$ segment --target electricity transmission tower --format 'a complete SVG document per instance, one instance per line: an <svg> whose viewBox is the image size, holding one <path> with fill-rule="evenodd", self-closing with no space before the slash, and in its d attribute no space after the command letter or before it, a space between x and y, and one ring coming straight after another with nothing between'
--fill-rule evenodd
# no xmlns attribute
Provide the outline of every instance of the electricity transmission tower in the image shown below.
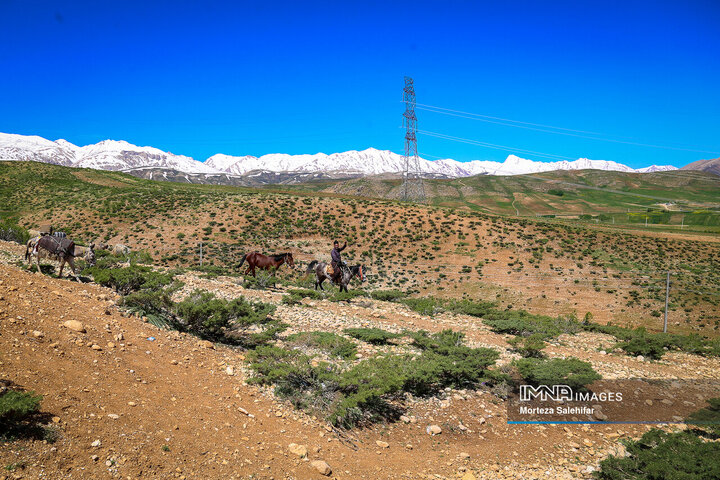
<svg viewBox="0 0 720 480"><path fill-rule="evenodd" d="M425 201L425 195L423 182L421 174L420 165L417 149L417 118L415 112L415 107L416 103L413 79L407 76L403 78L405 82L403 97L406 107L404 114L405 138L404 165L402 192L402 199L406 201L419 202L421 203Z"/></svg>

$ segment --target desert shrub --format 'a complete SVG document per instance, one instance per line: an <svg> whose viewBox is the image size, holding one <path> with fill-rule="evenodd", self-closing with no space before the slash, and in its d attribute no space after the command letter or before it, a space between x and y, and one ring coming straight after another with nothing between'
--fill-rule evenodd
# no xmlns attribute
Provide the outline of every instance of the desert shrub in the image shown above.
<svg viewBox="0 0 720 480"><path fill-rule="evenodd" d="M396 301L407 296L405 292L399 290L393 289L391 290L376 290L370 293L371 298L378 300L385 301Z"/></svg>
<svg viewBox="0 0 720 480"><path fill-rule="evenodd" d="M39 413L42 397L32 392L23 392L6 388L0 384L0 441L12 441L18 438L29 438L43 440L51 443L58 439L58 433L53 429L42 424L46 421Z"/></svg>
<svg viewBox="0 0 720 480"><path fill-rule="evenodd" d="M543 356L542 350L547 346L542 335L538 334L532 334L531 336L525 337L516 336L508 342L512 346L515 351L524 357L529 358L542 358Z"/></svg>
<svg viewBox="0 0 720 480"><path fill-rule="evenodd" d="M401 337L401 335L383 330L378 328L349 328L344 330L344 333L359 340L375 345L381 345L389 343L390 340Z"/></svg>
<svg viewBox="0 0 720 480"><path fill-rule="evenodd" d="M400 300L400 302L406 305L413 310L423 315L432 316L442 311L443 311L442 305L442 301L439 300L432 297L425 297L421 298L405 298Z"/></svg>
<svg viewBox="0 0 720 480"><path fill-rule="evenodd" d="M639 440L627 442L627 457L611 456L600 462L600 469L594 473L595 478L601 480L659 480L669 478L689 480L702 480L720 477L720 442L708 442L686 431L669 433L655 428L645 433Z"/></svg>
<svg viewBox="0 0 720 480"><path fill-rule="evenodd" d="M561 359L557 358L549 359L525 358L515 361L515 363L520 374L526 382L536 385L567 385L574 389L582 389L587 385L602 378L592 367L590 363L582 361L576 358Z"/></svg>
<svg viewBox="0 0 720 480"><path fill-rule="evenodd" d="M712 434L720 436L720 397L708 399L709 406L699 410L690 414L686 420L686 423L693 425Z"/></svg>
<svg viewBox="0 0 720 480"><path fill-rule="evenodd" d="M348 291L338 291L328 297L328 300L335 302L349 302L353 299L366 294L361 290L350 290Z"/></svg>
<svg viewBox="0 0 720 480"><path fill-rule="evenodd" d="M501 311L495 310L487 313L484 317L483 321L496 333L503 333L524 336L536 335L544 339L554 338L563 333L575 333L581 330L581 326L579 322L571 317L553 317L542 315L531 314L525 311L507 310Z"/></svg>
<svg viewBox="0 0 720 480"><path fill-rule="evenodd" d="M262 270L257 270L257 276L255 277L248 275L244 276L243 287L246 288L262 290L268 289L269 287L277 284L278 280L276 276L267 272Z"/></svg>
<svg viewBox="0 0 720 480"><path fill-rule="evenodd" d="M0 397L0 425L7 426L24 420L29 416L36 413L39 409L42 396L36 395L32 392L24 392L8 389Z"/></svg>
<svg viewBox="0 0 720 480"><path fill-rule="evenodd" d="M149 322L158 327L168 329L180 327L173 312L174 303L171 299L169 289L158 289L156 290L145 290L131 293L123 298L121 304L128 312L137 314L141 316L146 316Z"/></svg>
<svg viewBox="0 0 720 480"><path fill-rule="evenodd" d="M464 333L445 330L434 334L423 331L412 334L413 345L421 350L422 354L413 361L410 367L406 384L406 390L418 395L424 395L431 394L447 387L458 388L470 388L487 379L486 369L496 361L499 356L497 351L485 348L471 348L463 344Z"/></svg>
<svg viewBox="0 0 720 480"><path fill-rule="evenodd" d="M197 290L176 305L175 310L181 324L187 331L206 339L241 345L250 348L266 343L276 337L286 326L270 317L276 308L272 305L260 302L249 302L241 297L230 301L216 297L210 292Z"/></svg>
<svg viewBox="0 0 720 480"><path fill-rule="evenodd" d="M297 349L289 350L271 346L262 346L250 353L250 367L256 373L249 382L273 385L278 396L289 400L299 408L309 408L327 415L327 419L337 426L350 427L370 422L397 418L401 410L393 400L403 392L419 395L433 394L446 387L469 387L477 385L481 381L498 382L507 380L501 375L486 369L498 359L498 353L489 349L472 349L462 344L463 334L448 330L432 335L423 332L417 335L417 346L421 351L421 355L388 355L364 360L343 371L330 364L313 361L312 357ZM318 334L322 341L317 343L334 345L335 339L324 332L306 332L312 334ZM306 337L301 334L296 337L290 336L289 341L301 341Z"/></svg>
<svg viewBox="0 0 720 480"><path fill-rule="evenodd" d="M620 342L615 345L615 347L620 348L628 354L635 356L641 355L648 358L656 359L660 359L665 352L666 343L660 338L654 335L643 334L636 335L625 341Z"/></svg>
<svg viewBox="0 0 720 480"><path fill-rule="evenodd" d="M309 298L315 300L319 300L323 298L323 294L319 291L308 289L289 289L288 291L290 294L299 296L302 298Z"/></svg>
<svg viewBox="0 0 720 480"><path fill-rule="evenodd" d="M9 219L0 222L0 240L19 243L25 245L29 241L30 236L27 230Z"/></svg>
<svg viewBox="0 0 720 480"><path fill-rule="evenodd" d="M357 350L356 345L351 341L341 336L331 332L311 331L313 332L304 332L291 335L287 337L286 341L293 344L302 345L320 350L328 354L339 358L348 359L355 357Z"/></svg>
<svg viewBox="0 0 720 480"><path fill-rule="evenodd" d="M127 295L134 291L145 290L152 290L164 288L172 282L173 278L172 274L167 274L154 271L151 267L145 266L133 265L128 267L110 268L103 268L96 265L85 270L85 273L91 274L95 282L103 286L112 288L117 292L123 295Z"/></svg>
<svg viewBox="0 0 720 480"><path fill-rule="evenodd" d="M361 362L341 375L339 383L343 396L328 419L334 424L345 427L351 427L366 422L372 422L396 416L398 412L388 401L388 397L401 391L406 382L406 372L408 368L408 358L404 356L393 355L385 357L375 357Z"/></svg>

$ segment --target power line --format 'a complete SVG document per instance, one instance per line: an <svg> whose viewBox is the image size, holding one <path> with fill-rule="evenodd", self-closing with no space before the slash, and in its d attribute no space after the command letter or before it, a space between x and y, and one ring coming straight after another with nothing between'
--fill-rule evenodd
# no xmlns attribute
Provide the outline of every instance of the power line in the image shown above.
<svg viewBox="0 0 720 480"><path fill-rule="evenodd" d="M720 150L709 151L709 150L692 149L662 145L651 144L613 139L605 137L596 137L588 135L581 135L580 133L595 135L607 135L602 133L570 129L566 128L507 119L478 114L423 104L417 104L419 109L441 114L469 119L506 126L531 130L554 134L570 136L608 142L655 148L683 151L702 153L717 154ZM506 122L511 122L521 124L517 125ZM548 128L562 131L547 130Z"/></svg>
<svg viewBox="0 0 720 480"><path fill-rule="evenodd" d="M569 157L522 149L501 145L493 144L465 138L452 136L450 135L424 130L418 130L418 133L443 139L495 149L509 151L524 154L530 154L557 160L567 160L572 161L575 159Z"/></svg>

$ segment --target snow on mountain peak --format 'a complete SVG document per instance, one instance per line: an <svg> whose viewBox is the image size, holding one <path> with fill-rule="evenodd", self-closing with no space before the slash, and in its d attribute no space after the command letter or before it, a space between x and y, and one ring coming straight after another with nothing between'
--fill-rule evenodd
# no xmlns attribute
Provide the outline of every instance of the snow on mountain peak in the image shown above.
<svg viewBox="0 0 720 480"><path fill-rule="evenodd" d="M166 168L186 173L225 174L241 175L256 171L369 175L404 172L404 157L389 150L381 150L371 147L360 151L354 150L330 154L323 153L294 155L278 153L260 156L232 156L219 153L202 162L186 156L178 155L148 146L140 147L123 140L104 140L96 144L79 147L63 139L52 141L39 137L0 133L0 160L29 160L71 166L110 170L128 170L148 168ZM529 160L511 154L502 162L474 160L467 162L460 162L452 159L428 160L419 158L419 167L423 174L456 178L481 174L500 175L513 175L558 170L594 169L633 172L650 172L674 170L672 166L651 166L635 170L617 162L582 158L572 161L542 162Z"/></svg>

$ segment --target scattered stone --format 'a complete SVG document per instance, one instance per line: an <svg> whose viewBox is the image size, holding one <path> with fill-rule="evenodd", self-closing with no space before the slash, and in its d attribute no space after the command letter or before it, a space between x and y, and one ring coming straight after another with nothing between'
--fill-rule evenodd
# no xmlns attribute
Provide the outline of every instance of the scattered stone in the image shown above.
<svg viewBox="0 0 720 480"><path fill-rule="evenodd" d="M117 414L108 414L107 416L112 419L118 419L119 417L119 415Z"/></svg>
<svg viewBox="0 0 720 480"><path fill-rule="evenodd" d="M325 461L319 460L315 460L310 463L310 464L314 469L318 471L321 475L328 476L332 473L332 471L330 467Z"/></svg>
<svg viewBox="0 0 720 480"><path fill-rule="evenodd" d="M377 439L376 443L378 447L383 448L389 448L389 443L384 441L378 440Z"/></svg>
<svg viewBox="0 0 720 480"><path fill-rule="evenodd" d="M86 331L84 325L80 322L76 320L68 320L63 323L65 327L77 332L81 332L82 333Z"/></svg>
<svg viewBox="0 0 720 480"><path fill-rule="evenodd" d="M292 443L288 445L288 450L293 454L301 458L303 458L307 457L308 451L307 452L307 447L304 445Z"/></svg>
<svg viewBox="0 0 720 480"><path fill-rule="evenodd" d="M431 425L426 428L426 432L431 435L434 436L442 433L442 430L440 426L436 425Z"/></svg>
<svg viewBox="0 0 720 480"><path fill-rule="evenodd" d="M32 332L34 337L37 338L41 338L45 336L45 335L43 332L36 330Z"/></svg>
<svg viewBox="0 0 720 480"><path fill-rule="evenodd" d="M96 344L94 344L90 347L94 350L97 351L101 351L102 349L103 348Z"/></svg>
<svg viewBox="0 0 720 480"><path fill-rule="evenodd" d="M476 479L475 475L471 472L466 472L461 478L461 480L476 480Z"/></svg>
<svg viewBox="0 0 720 480"><path fill-rule="evenodd" d="M98 439L91 443L91 447L100 447L101 445L101 441Z"/></svg>
<svg viewBox="0 0 720 480"><path fill-rule="evenodd" d="M234 368L231 366L227 366L225 370L226 374L230 376L233 376L235 373Z"/></svg>

